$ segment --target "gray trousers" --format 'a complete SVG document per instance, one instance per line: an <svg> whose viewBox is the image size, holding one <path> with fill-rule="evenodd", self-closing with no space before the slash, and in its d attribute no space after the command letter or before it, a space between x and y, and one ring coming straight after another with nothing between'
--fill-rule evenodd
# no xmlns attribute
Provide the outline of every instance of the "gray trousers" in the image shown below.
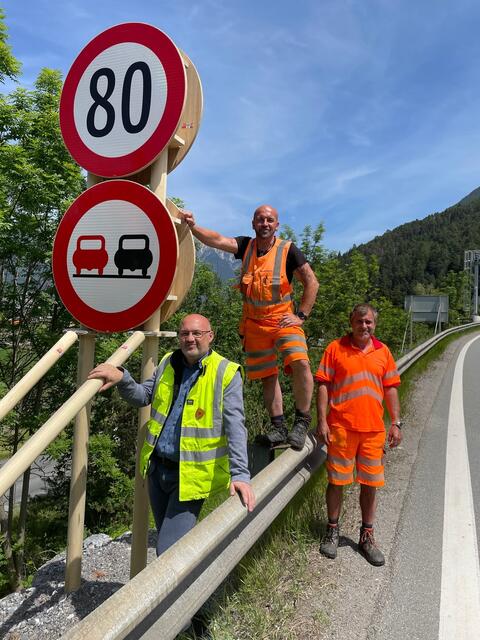
<svg viewBox="0 0 480 640"><path fill-rule="evenodd" d="M156 549L157 557L195 526L199 514L204 501L203 499L186 501L179 501L179 475L178 466L172 468L164 466L153 454L150 463L148 481L150 501L158 533Z"/></svg>

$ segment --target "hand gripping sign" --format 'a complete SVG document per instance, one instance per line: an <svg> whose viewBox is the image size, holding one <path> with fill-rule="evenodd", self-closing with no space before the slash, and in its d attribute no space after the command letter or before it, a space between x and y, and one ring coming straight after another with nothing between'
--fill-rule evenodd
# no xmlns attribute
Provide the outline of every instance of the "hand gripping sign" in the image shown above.
<svg viewBox="0 0 480 640"><path fill-rule="evenodd" d="M165 300L173 283L178 259L178 241L173 222L165 206L148 188L127 180L111 180L91 187L77 198L62 218L54 241L52 262L55 284L61 300L71 315L84 325L96 331L109 332L128 330L145 322Z"/></svg>
<svg viewBox="0 0 480 640"><path fill-rule="evenodd" d="M139 172L155 160L181 127L181 120L186 98L186 81L185 62L176 46L162 31L150 25L141 23L125 23L107 29L88 43L75 60L66 78L60 102L60 124L63 138L72 157L89 172L102 177L128 176Z"/></svg>

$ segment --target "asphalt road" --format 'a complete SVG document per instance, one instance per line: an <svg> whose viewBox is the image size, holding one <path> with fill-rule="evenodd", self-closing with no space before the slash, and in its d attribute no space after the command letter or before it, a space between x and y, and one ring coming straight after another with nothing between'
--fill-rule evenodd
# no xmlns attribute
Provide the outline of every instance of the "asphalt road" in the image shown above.
<svg viewBox="0 0 480 640"><path fill-rule="evenodd" d="M396 533L396 546L391 570L381 608L368 636L369 640L397 640L401 638L412 640L477 640L480 636L480 580L479 557L480 509L480 337L469 338L456 353L446 368L428 420L423 431Z"/></svg>

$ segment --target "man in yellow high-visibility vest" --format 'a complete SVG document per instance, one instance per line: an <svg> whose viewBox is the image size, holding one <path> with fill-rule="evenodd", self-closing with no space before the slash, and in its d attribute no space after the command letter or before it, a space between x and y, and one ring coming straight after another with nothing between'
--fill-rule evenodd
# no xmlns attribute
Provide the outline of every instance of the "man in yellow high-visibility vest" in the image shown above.
<svg viewBox="0 0 480 640"><path fill-rule="evenodd" d="M247 510L252 511L256 503L250 481L247 454L247 434L245 424L243 400L243 384L240 365L229 361L210 348L214 337L208 318L197 314L191 314L183 319L179 329L180 348L164 356L150 379L139 385L126 370L104 363L99 365L90 372L88 379L103 379L101 392L117 384L120 395L133 406L145 406L151 404L151 414L140 458L141 473L148 478L150 500L158 532L157 555L162 553L194 526L205 498L227 488L232 496L238 492Z"/></svg>

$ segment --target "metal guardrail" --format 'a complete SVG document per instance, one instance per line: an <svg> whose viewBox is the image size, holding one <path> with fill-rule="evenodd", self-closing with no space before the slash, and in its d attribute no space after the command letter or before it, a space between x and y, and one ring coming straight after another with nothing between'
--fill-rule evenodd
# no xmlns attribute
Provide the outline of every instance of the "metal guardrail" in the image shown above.
<svg viewBox="0 0 480 640"><path fill-rule="evenodd" d="M66 640L112 640L122 638L163 639L174 638L271 523L326 459L325 451L311 437L302 451L287 450L253 478L252 484L258 502L254 512L248 513L237 496L229 498L182 538L62 637Z"/></svg>
<svg viewBox="0 0 480 640"><path fill-rule="evenodd" d="M397 360L397 367L400 373L401 374L405 372L410 366L429 351L434 346L444 338L451 334L459 332L468 329L477 327L480 331L480 324L477 322L473 322L467 324L447 329L441 332L419 345Z"/></svg>
<svg viewBox="0 0 480 640"><path fill-rule="evenodd" d="M130 640L173 640L223 580L253 545L276 517L323 463L326 457L325 449L311 436L301 452L288 449L255 477L252 482L257 499L257 507L249 515L236 496L230 498L202 521L191 531L64 635L64 640L120 640L126 638ZM424 354L447 335L480 325L473 323L443 331L411 351L396 362L402 374Z"/></svg>

